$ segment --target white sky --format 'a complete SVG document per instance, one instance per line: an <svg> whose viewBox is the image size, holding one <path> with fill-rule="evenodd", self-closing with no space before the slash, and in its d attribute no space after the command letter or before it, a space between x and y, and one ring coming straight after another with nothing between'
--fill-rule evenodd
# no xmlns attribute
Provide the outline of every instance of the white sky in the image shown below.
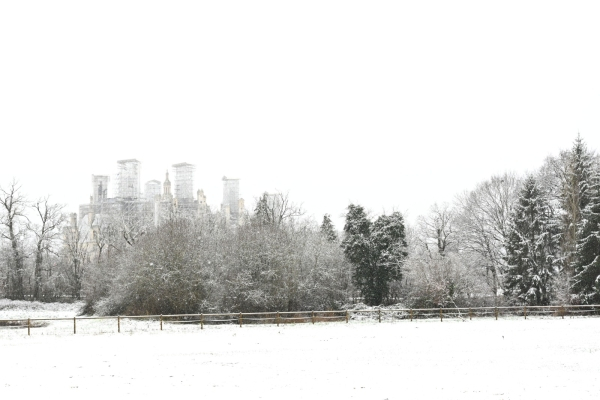
<svg viewBox="0 0 600 400"><path fill-rule="evenodd" d="M316 1L297 2L267 1L198 2L194 1L8 2L0 3L0 185L6 186L15 176L31 198L48 194L74 211L89 199L91 175L116 174L116 160L134 158L142 161L142 182L163 177L173 163L188 162L197 165L196 184L206 192L209 204L216 208L222 200L222 175L241 178L241 193L250 209L262 191L284 190L320 222L323 213L331 213L338 229L343 227L342 215L350 201L376 212L405 211L410 222L436 202L451 201L455 195L494 175L508 170L520 173L540 167L545 157L569 147L579 131L591 149L600 150L600 23L600 6L597 2L509 1L500 2L464 1Z"/></svg>

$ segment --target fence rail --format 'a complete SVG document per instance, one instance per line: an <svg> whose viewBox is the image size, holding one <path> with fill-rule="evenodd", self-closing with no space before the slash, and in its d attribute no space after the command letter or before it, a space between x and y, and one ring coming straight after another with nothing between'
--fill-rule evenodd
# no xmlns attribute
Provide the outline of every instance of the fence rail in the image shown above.
<svg viewBox="0 0 600 400"><path fill-rule="evenodd" d="M330 322L338 321L348 323L352 320L392 321L397 320L438 319L442 322L446 319L468 319L489 317L498 320L499 317L521 317L525 319L532 316L548 316L560 318L582 316L600 316L600 305L566 305L562 306L514 306L455 308L402 308L396 309L378 308L359 310L313 311L260 312L256 313L211 313L189 314L148 315L136 316L101 316L61 318L0 319L0 328L17 329L27 329L27 334L31 335L31 329L47 326L51 322L63 322L67 321L72 324L73 335L77 333L78 324L86 323L96 320L114 320L114 327L119 334L124 321L146 320L156 324L157 329L163 330L163 324L183 324L196 325L203 329L205 325L236 324L240 326L256 324L279 324Z"/></svg>

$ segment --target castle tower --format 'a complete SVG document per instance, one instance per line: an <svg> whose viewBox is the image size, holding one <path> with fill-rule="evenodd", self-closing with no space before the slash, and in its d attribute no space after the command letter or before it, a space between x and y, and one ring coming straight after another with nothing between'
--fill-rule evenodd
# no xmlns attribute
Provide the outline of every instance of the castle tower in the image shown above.
<svg viewBox="0 0 600 400"><path fill-rule="evenodd" d="M146 181L145 187L144 194L146 201L150 202L155 200L156 196L160 196L161 192L161 185L160 181L156 180L152 180L147 182Z"/></svg>
<svg viewBox="0 0 600 400"><path fill-rule="evenodd" d="M169 179L169 174L167 170L165 180L163 184L163 200L168 200L172 199L171 188L171 183Z"/></svg>
<svg viewBox="0 0 600 400"><path fill-rule="evenodd" d="M222 178L223 182L223 194L222 211L226 216L229 215L229 220L234 224L238 222L239 216L239 210L240 206L239 202L240 198L239 191L239 179L230 179L225 176Z"/></svg>
<svg viewBox="0 0 600 400"><path fill-rule="evenodd" d="M124 199L126 198L131 199L136 199L140 197L141 187L140 173L141 171L141 165L140 161L133 159L126 160L122 160L118 161L117 184L117 197Z"/></svg>
<svg viewBox="0 0 600 400"><path fill-rule="evenodd" d="M108 196L107 197L108 192L109 176L101 175L92 175L92 202L97 204L102 202L106 200Z"/></svg>
<svg viewBox="0 0 600 400"><path fill-rule="evenodd" d="M175 178L174 197L180 200L188 200L193 201L193 186L194 174L195 166L191 164L183 162L185 163L173 164Z"/></svg>
<svg viewBox="0 0 600 400"><path fill-rule="evenodd" d="M197 192L198 213L199 216L202 216L208 213L208 207L206 201L206 197L203 191L204 190L199 189Z"/></svg>

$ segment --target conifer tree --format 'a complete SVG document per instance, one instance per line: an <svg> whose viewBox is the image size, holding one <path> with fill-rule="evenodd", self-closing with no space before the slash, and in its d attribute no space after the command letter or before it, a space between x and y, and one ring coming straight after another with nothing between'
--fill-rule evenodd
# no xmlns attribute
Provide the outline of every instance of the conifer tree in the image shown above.
<svg viewBox="0 0 600 400"><path fill-rule="evenodd" d="M558 261L556 254L558 250L557 236L558 230L554 223L553 212L547 199L538 187L535 177L530 175L525 181L513 210L511 221L511 228L507 245L507 260L508 268L505 278L505 286L506 294L521 303L533 305L549 305L551 280L556 271Z"/></svg>
<svg viewBox="0 0 600 400"><path fill-rule="evenodd" d="M563 230L562 240L563 264L569 277L573 275L573 270L572 268L577 257L576 252L576 248L579 237L579 232L578 228L581 223L582 212L586 207L590 200L590 177L592 173L593 155L588 149L580 135L578 135L568 156L568 163L561 196L562 200L563 216L562 220Z"/></svg>
<svg viewBox="0 0 600 400"><path fill-rule="evenodd" d="M338 236L331 219L329 214L325 214L320 229L321 232L329 242L335 242L338 240Z"/></svg>
<svg viewBox="0 0 600 400"><path fill-rule="evenodd" d="M390 283L395 280L400 280L402 276L401 267L407 255L406 248L404 220L400 213L395 212L388 216L383 214L375 222L371 222L364 211L363 207L351 204L348 208L344 230L345 235L342 244L346 258L353 266L353 273L352 278L353 282L363 295L366 303L370 305L380 305L388 298L390 291Z"/></svg>
<svg viewBox="0 0 600 400"><path fill-rule="evenodd" d="M273 223L271 215L269 211L268 199L268 195L265 191L258 200L254 212L253 221L259 225L268 225Z"/></svg>
<svg viewBox="0 0 600 400"><path fill-rule="evenodd" d="M576 257L574 263L573 294L578 303L591 304L600 302L600 174L597 170L590 180L591 184L588 191L589 200L586 206L582 211L582 218L578 228L578 239L576 250Z"/></svg>

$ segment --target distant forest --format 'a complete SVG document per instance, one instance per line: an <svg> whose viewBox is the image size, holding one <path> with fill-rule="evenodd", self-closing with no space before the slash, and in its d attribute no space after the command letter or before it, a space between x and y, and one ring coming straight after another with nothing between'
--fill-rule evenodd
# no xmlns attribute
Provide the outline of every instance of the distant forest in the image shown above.
<svg viewBox="0 0 600 400"><path fill-rule="evenodd" d="M536 172L522 176L511 173L494 176L457 195L453 204L432 204L429 214L420 216L414 226L407 224L401 213L373 216L359 204L348 204L344 227L336 228L328 214L320 221L312 220L285 194L259 196L243 223L233 225L217 211L198 216L172 214L158 226L145 216L116 211L93 230L64 214L62 205L52 203L50 197L34 200L25 198L17 180L0 187L0 298L45 301L85 300L85 313L103 315L320 310L341 309L357 301L370 305L401 304L408 307L452 307L490 305L600 304L600 158L579 135L568 148L546 159Z"/></svg>

